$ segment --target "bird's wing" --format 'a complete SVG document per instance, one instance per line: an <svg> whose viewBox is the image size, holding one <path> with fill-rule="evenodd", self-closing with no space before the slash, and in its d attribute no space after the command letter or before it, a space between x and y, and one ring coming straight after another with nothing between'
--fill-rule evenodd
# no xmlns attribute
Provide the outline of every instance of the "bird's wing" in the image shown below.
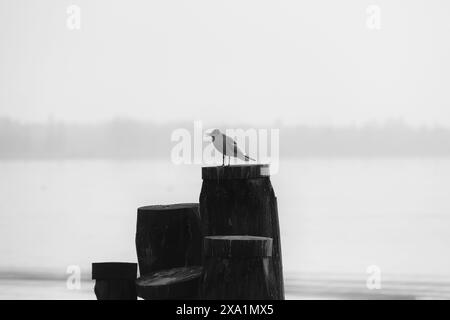
<svg viewBox="0 0 450 320"><path fill-rule="evenodd" d="M231 138L225 135L223 135L225 138L225 148L226 146L225 154L228 156L233 156L238 158L242 160L245 160L245 156L242 151L241 151L237 145L237 143Z"/></svg>

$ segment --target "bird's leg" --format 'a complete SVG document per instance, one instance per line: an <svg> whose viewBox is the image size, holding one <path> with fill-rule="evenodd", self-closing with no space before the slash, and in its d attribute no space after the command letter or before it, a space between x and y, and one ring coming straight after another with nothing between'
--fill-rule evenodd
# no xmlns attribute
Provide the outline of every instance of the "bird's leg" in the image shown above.
<svg viewBox="0 0 450 320"><path fill-rule="evenodd" d="M230 156L228 156L228 166L230 166Z"/></svg>
<svg viewBox="0 0 450 320"><path fill-rule="evenodd" d="M222 166L225 166L225 154L223 154L223 162Z"/></svg>

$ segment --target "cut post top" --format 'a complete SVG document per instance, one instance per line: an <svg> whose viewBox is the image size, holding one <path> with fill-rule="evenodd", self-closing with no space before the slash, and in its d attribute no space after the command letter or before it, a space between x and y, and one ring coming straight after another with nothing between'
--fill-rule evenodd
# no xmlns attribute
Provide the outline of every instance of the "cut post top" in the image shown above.
<svg viewBox="0 0 450 320"><path fill-rule="evenodd" d="M208 257L240 258L268 257L272 256L272 238L266 237L243 235L227 235L223 236L208 236L204 237L203 245L204 255Z"/></svg>
<svg viewBox="0 0 450 320"><path fill-rule="evenodd" d="M136 284L139 286L143 286L147 287L154 286L154 287L159 286L169 285L176 282L181 282L186 281L200 277L203 269L202 266L193 266L189 267L180 267L158 271L145 276L143 276L136 280Z"/></svg>
<svg viewBox="0 0 450 320"><path fill-rule="evenodd" d="M136 280L136 290L138 296L148 300L169 300L176 299L187 300L195 299L198 295L198 287L202 273L203 267L201 266L188 266L162 270L143 276Z"/></svg>
<svg viewBox="0 0 450 320"><path fill-rule="evenodd" d="M270 176L270 164L245 164L243 165L217 166L209 167L202 167L202 179L205 180L234 179L243 179L262 178Z"/></svg>
<svg viewBox="0 0 450 320"><path fill-rule="evenodd" d="M177 203L179 204L161 205L153 205L140 207L138 208L138 212L147 213L151 214L152 213L173 212L188 210L195 209L193 210L198 210L200 204L196 203Z"/></svg>
<svg viewBox="0 0 450 320"><path fill-rule="evenodd" d="M101 262L97 263L92 263L92 279L97 280L105 280L120 279L135 280L137 276L137 263L119 262Z"/></svg>

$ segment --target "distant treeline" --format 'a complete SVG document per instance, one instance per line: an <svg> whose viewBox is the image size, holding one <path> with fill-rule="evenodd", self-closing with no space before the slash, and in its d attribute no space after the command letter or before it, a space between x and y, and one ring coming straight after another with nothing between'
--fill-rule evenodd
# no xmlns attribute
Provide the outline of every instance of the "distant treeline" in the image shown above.
<svg viewBox="0 0 450 320"><path fill-rule="evenodd" d="M120 119L100 124L69 124L52 122L44 123L28 123L24 124L5 118L0 118L0 158L24 159L29 158L120 158L132 159L158 157L170 158L172 147L177 143L171 141L172 132L179 128L185 128L193 134L193 122L161 125L131 120ZM280 130L280 157L313 156L450 156L450 128L414 128L400 122L386 124L369 124L361 127L351 126L331 127L283 126L273 127ZM234 128L249 129L253 126L242 124Z"/></svg>

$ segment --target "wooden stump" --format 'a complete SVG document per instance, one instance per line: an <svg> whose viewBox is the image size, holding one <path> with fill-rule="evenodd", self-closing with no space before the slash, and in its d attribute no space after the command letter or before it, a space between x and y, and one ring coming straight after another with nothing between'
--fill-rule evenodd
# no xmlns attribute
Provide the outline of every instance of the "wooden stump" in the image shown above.
<svg viewBox="0 0 450 320"><path fill-rule="evenodd" d="M277 200L270 181L268 165L234 165L236 166L202 167L202 173L203 183L200 198L200 213L202 221L202 231L205 236L224 235L249 235L273 238L273 244L271 264L276 280L276 299L284 299L284 290L280 236L277 206Z"/></svg>
<svg viewBox="0 0 450 320"><path fill-rule="evenodd" d="M165 270L155 272L136 280L136 287L138 296L145 299L156 300L191 299L198 299L199 283L202 272L202 266L193 266L191 267L184 267Z"/></svg>
<svg viewBox="0 0 450 320"><path fill-rule="evenodd" d="M278 290L273 271L271 262L272 248L272 239L265 237L241 236L213 236L209 237L205 237L203 250L204 258L204 270L200 287L200 296L202 299L227 300L272 300L277 299Z"/></svg>
<svg viewBox="0 0 450 320"><path fill-rule="evenodd" d="M202 239L200 222L198 204L176 204L172 205L157 205L138 208L137 218L136 239L136 247L140 272L141 276L146 275L158 270L169 269L177 267L183 267L201 264L201 243Z"/></svg>
<svg viewBox="0 0 450 320"><path fill-rule="evenodd" d="M92 263L92 279L96 280L94 291L98 300L135 300L137 299L135 283L137 272L137 263L122 263L113 262L109 263Z"/></svg>

